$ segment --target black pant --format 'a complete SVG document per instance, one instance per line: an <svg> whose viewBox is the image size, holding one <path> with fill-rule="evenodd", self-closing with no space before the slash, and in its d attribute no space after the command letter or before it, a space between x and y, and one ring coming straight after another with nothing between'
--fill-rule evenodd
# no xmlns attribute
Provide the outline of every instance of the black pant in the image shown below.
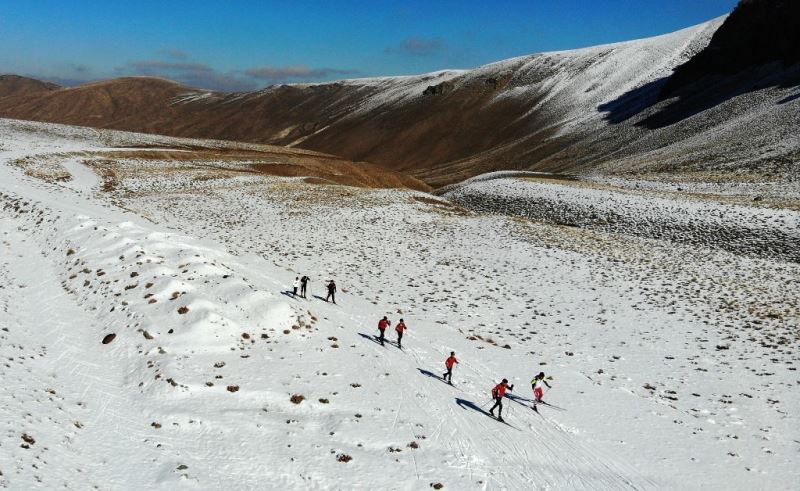
<svg viewBox="0 0 800 491"><path fill-rule="evenodd" d="M306 296L306 291L307 289L306 284L301 284L301 295L304 299Z"/></svg>
<svg viewBox="0 0 800 491"><path fill-rule="evenodd" d="M401 346L401 342L403 334L403 332L401 331L397 331L397 337L398 335L397 342L399 348Z"/></svg>
<svg viewBox="0 0 800 491"><path fill-rule="evenodd" d="M490 413L493 413L494 409L498 407L498 417L502 418L502 397L496 397L494 406L490 409Z"/></svg>
<svg viewBox="0 0 800 491"><path fill-rule="evenodd" d="M326 298L326 302L330 300L329 299L333 301L333 303L337 303L335 301L335 292L333 291L329 291L327 296Z"/></svg>
<svg viewBox="0 0 800 491"><path fill-rule="evenodd" d="M379 329L379 340L381 345L384 345L384 341L385 329Z"/></svg>
<svg viewBox="0 0 800 491"><path fill-rule="evenodd" d="M448 381L451 382L452 382L452 367L448 367L446 372L443 376L443 379Z"/></svg>
<svg viewBox="0 0 800 491"><path fill-rule="evenodd" d="M293 287L293 296L296 296L297 294L297 287Z"/></svg>

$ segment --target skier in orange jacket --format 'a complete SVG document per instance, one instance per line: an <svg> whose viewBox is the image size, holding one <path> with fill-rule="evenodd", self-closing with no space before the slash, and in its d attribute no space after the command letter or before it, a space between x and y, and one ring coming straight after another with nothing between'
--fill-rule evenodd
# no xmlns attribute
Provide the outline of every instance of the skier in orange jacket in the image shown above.
<svg viewBox="0 0 800 491"><path fill-rule="evenodd" d="M401 343L403 334L404 332L407 328L405 324L403 319L401 318L399 322L396 326L395 329L397 333L397 342L398 348L402 349Z"/></svg>
<svg viewBox="0 0 800 491"><path fill-rule="evenodd" d="M378 323L379 335L379 341L382 346L384 345L385 335L385 330L392 324L385 315Z"/></svg>
<svg viewBox="0 0 800 491"><path fill-rule="evenodd" d="M452 385L452 370L455 364L458 364L459 362L455 356L455 352L451 352L449 357L446 359L445 364L447 371L443 376L443 380L447 380L450 385Z"/></svg>
<svg viewBox="0 0 800 491"><path fill-rule="evenodd" d="M506 390L513 391L514 384L508 385L508 379L503 379L502 382L494 387L491 392L493 398L495 402L494 406L490 410L490 414L494 417L494 409L498 407L498 415L497 419L502 422L504 421L502 417L502 400L505 395Z"/></svg>

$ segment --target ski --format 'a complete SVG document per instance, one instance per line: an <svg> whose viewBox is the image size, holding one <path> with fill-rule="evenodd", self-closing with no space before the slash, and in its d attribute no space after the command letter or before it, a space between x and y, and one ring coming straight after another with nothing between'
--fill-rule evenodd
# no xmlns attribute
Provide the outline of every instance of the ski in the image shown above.
<svg viewBox="0 0 800 491"><path fill-rule="evenodd" d="M540 404L545 405L551 408L562 411L566 411L566 409L562 407L556 406L552 404L542 401L540 401L536 404Z"/></svg>
<svg viewBox="0 0 800 491"><path fill-rule="evenodd" d="M453 389L458 390L463 392L463 390L455 386L454 384L450 383L449 383L443 379L438 377L434 377L438 380L444 384L445 384L453 388Z"/></svg>
<svg viewBox="0 0 800 491"><path fill-rule="evenodd" d="M509 427L513 429L519 429L517 428L506 421L505 420L501 420L495 417L492 417L490 418Z"/></svg>

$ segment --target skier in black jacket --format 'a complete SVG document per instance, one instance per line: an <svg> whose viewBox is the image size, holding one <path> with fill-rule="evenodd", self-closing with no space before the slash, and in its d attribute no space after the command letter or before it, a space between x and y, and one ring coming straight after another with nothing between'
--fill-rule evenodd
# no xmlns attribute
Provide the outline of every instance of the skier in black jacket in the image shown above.
<svg viewBox="0 0 800 491"><path fill-rule="evenodd" d="M327 294L326 298L326 302L330 300L335 304L336 304L335 298L336 286L335 282L331 279L327 286L328 293Z"/></svg>
<svg viewBox="0 0 800 491"><path fill-rule="evenodd" d="M307 285L310 280L310 278L309 277L304 275L300 278L301 290L301 297L306 298L307 289Z"/></svg>

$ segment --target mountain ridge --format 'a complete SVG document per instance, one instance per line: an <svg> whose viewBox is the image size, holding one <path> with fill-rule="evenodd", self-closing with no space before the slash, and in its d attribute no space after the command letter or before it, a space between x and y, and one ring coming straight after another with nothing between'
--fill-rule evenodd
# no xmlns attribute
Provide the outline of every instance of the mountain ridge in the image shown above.
<svg viewBox="0 0 800 491"><path fill-rule="evenodd" d="M62 87L56 84L35 79L36 78L27 77L11 74L0 74L0 98L14 96L28 95L38 93L46 92L60 89Z"/></svg>
<svg viewBox="0 0 800 491"><path fill-rule="evenodd" d="M254 92L224 93L195 89L161 79L124 78L40 94L0 99L0 117L4 117L196 138L211 138L303 148L375 164L412 175L437 188L483 173L498 170L623 174L672 173L715 173L786 179L795 174L800 143L791 130L800 126L793 81L800 72L800 65L756 67L730 76L701 77L707 85L670 88L674 70L705 54L715 33L734 19L734 30L749 24L740 22L741 8L732 14L661 36L568 51L559 51L518 57L469 70L446 70L413 76L363 78L313 84L276 85Z"/></svg>

